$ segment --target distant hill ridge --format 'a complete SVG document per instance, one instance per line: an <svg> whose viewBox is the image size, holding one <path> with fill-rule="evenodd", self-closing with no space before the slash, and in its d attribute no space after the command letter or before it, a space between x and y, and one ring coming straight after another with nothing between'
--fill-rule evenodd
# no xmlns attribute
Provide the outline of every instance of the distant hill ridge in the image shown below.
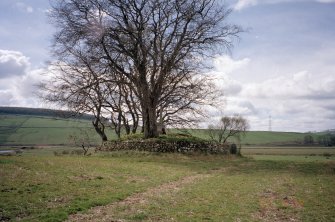
<svg viewBox="0 0 335 222"><path fill-rule="evenodd" d="M17 107L6 107L0 106L0 115L20 115L41 116L49 117L64 118L74 118L90 120L93 119L93 116L88 114L83 114L79 115L76 113L71 111L59 110L50 109L38 108Z"/></svg>

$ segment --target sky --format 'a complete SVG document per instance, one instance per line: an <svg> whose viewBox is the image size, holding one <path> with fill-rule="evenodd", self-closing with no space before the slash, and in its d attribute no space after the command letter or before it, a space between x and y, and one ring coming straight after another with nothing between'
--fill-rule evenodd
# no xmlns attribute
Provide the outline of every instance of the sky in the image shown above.
<svg viewBox="0 0 335 222"><path fill-rule="evenodd" d="M225 0L224 4L231 8L232 12L227 22L241 26L245 30L234 43L234 47L225 54L213 57L213 69L210 73L218 78L217 85L225 94L223 106L215 109L211 108L208 112L211 119L201 125L205 127L209 122L214 123L221 116L239 114L248 119L251 130L269 130L271 117L271 131L292 131L296 132L319 131L335 129L335 0ZM50 7L48 0L0 0L0 106L47 107L51 106L42 102L35 95L37 83L44 78L48 71L47 61L53 60L50 56L50 49L52 36L55 30L48 20L48 14Z"/></svg>

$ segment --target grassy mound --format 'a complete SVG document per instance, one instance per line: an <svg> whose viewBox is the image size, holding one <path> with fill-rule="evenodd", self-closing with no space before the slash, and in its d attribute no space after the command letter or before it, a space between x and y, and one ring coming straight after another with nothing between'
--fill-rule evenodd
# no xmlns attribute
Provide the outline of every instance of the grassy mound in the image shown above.
<svg viewBox="0 0 335 222"><path fill-rule="evenodd" d="M129 135L125 137L118 141L108 141L104 142L101 146L97 148L97 151L110 151L131 150L152 152L165 153L196 153L221 154L228 154L228 146L224 144L221 144L195 137L191 135L183 134L172 134L164 135L154 138L144 139L142 134L135 134L133 135Z"/></svg>
<svg viewBox="0 0 335 222"><path fill-rule="evenodd" d="M194 143L199 142L209 142L209 140L194 136L190 134L178 133L168 133L170 134L160 135L160 136L156 138L152 138L146 139L145 140L156 141L176 142L180 142L181 141L186 142L190 142ZM121 141L133 141L144 140L144 139L144 135L141 133L137 133L139 134L132 134L121 137Z"/></svg>

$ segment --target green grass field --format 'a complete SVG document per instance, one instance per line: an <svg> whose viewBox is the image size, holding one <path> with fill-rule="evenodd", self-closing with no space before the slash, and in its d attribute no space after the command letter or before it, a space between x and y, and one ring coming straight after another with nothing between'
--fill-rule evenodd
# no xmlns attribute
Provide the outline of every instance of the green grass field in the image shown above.
<svg viewBox="0 0 335 222"><path fill-rule="evenodd" d="M328 147L300 146L287 146L283 147L269 146L268 147L264 146L242 146L241 153L244 155L311 155L309 156L318 155L322 155L326 156L331 155L335 155L335 148Z"/></svg>
<svg viewBox="0 0 335 222"><path fill-rule="evenodd" d="M4 145L8 144L27 145L54 145L69 144L68 136L72 134L80 133L80 129L88 130L92 136L91 140L98 145L100 142L100 138L95 132L90 121L86 120L63 119L48 117L29 116L19 115L0 115L0 144ZM301 143L306 133L276 132L250 131L252 132L247 132L246 137L242 139L242 144L249 146L260 145L274 146L279 145L292 145ZM186 131L194 136L206 139L209 139L205 129L189 129L187 130L169 130L173 132L184 132ZM116 137L112 129L107 129L108 139L115 139Z"/></svg>
<svg viewBox="0 0 335 222"><path fill-rule="evenodd" d="M255 131L250 131L248 132L247 132L245 137L243 137L241 143L248 146L253 145L278 145L297 144L301 144L303 140L305 135L307 135L306 133L284 132L277 132ZM187 132L188 132L195 136L205 139L209 139L209 137L206 129L188 129ZM235 139L231 139L230 142L237 142L233 140ZM185 130L180 130L178 131L182 132Z"/></svg>
<svg viewBox="0 0 335 222"><path fill-rule="evenodd" d="M90 132L92 143L98 144L101 142L99 137L94 130L90 121L86 120L67 119L63 119L48 117L29 116L19 115L0 115L0 144L4 145L8 144L23 145L67 145L70 143L69 138L70 135L79 134L82 132L79 130L86 130ZM112 140L115 136L110 130L109 136Z"/></svg>
<svg viewBox="0 0 335 222"><path fill-rule="evenodd" d="M233 156L190 155L170 154L156 154L132 152L94 153L90 156L65 155L59 156L53 155L54 151L61 152L65 147L26 150L19 156L0 156L0 221L63 221L69 217L71 221L326 221L335 221L335 157L313 156L301 156L259 155L247 158L237 158Z"/></svg>

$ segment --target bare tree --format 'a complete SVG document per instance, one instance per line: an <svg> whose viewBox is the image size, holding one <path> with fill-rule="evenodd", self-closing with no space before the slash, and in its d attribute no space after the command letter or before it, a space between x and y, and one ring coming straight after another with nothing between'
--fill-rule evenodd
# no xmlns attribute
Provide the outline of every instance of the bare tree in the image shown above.
<svg viewBox="0 0 335 222"><path fill-rule="evenodd" d="M218 124L208 126L208 134L211 139L216 141L220 143L226 143L229 137L235 137L239 142L241 138L241 136L245 135L245 134L249 127L249 123L246 119L239 115L235 115L232 117L228 117L226 116L221 118Z"/></svg>
<svg viewBox="0 0 335 222"><path fill-rule="evenodd" d="M109 91L105 91L107 90L99 76L100 74L96 66L97 62L90 61L82 55L76 54L72 63L66 63L59 61L52 64L54 74L50 80L44 82L39 85L40 95L45 101L55 103L63 107L66 107L78 115L85 113L89 113L94 115L94 119L92 121L92 125L103 141L107 141L107 137L105 131L105 119L103 116L104 102L109 95Z"/></svg>
<svg viewBox="0 0 335 222"><path fill-rule="evenodd" d="M106 130L106 124L110 125L109 121L111 122L118 137L120 138L122 123L126 130L129 135L131 129L134 134L137 129L140 116L138 113L138 102L133 96L132 91L128 92L128 83L120 81L120 76L115 74L111 68L102 62L96 47L92 46L83 47L79 41L77 44L67 45L63 51L55 50L53 55L57 58L56 62L51 63L53 77L49 80L44 82L39 85L40 91L40 95L45 101L55 103L63 107L65 106L76 114L89 113L95 115L92 123L96 132L97 132L103 141L107 141ZM132 124L132 129L129 128Z"/></svg>
<svg viewBox="0 0 335 222"><path fill-rule="evenodd" d="M92 146L92 142L93 138L91 138L90 133L88 129L85 129L79 128L79 133L74 133L69 136L69 141L75 146L82 148L84 156L85 155L87 155L89 150Z"/></svg>
<svg viewBox="0 0 335 222"><path fill-rule="evenodd" d="M193 77L191 81L192 76L190 75L178 84L172 85L169 86L169 90L165 90L160 101L161 112L162 118L162 122L166 125L171 125L177 127L193 126L195 124L202 121L204 118L202 117L207 117L206 113L201 109L202 106L207 105L211 105L215 106L219 104L218 98L221 98L222 94L221 92L217 90L213 83L211 78L207 76L202 76L198 75Z"/></svg>
<svg viewBox="0 0 335 222"><path fill-rule="evenodd" d="M109 110L111 123L113 124L116 134L120 138L122 126L125 130L126 134L136 133L139 124L140 118L138 101L129 86L130 83L125 80L119 80L111 83L109 82L110 93L108 98L105 102L105 106L106 110Z"/></svg>
<svg viewBox="0 0 335 222"><path fill-rule="evenodd" d="M159 134L157 124L163 111L166 116L165 120L182 116L187 111L198 112L197 108L207 99L197 96L208 94L207 81L197 81L206 66L201 61L214 52L218 53L231 46L233 38L242 30L238 27L224 23L231 10L227 10L215 0L130 0L126 1L94 0L85 1L79 0L54 0L51 16L57 28L55 36L53 49L56 54L65 56L65 60L69 60L66 52L75 48L89 48L88 53L102 64L107 65L112 72L112 76L106 73L106 78L110 81L127 79L129 89L138 102L143 124L145 138L155 137ZM187 92L193 92L191 97L185 96ZM114 78L117 74L120 78Z"/></svg>
<svg viewBox="0 0 335 222"><path fill-rule="evenodd" d="M75 114L79 115L85 113L90 113L94 115L92 122L95 130L99 135L103 141L107 141L106 130L106 125L112 124L117 135L120 139L122 125L124 126L127 134L136 132L139 120L139 115L137 109L137 104L131 93L124 89L126 85L122 85L118 83L112 82L104 78L105 71L99 70L93 65L93 61L87 62L83 57L76 57L75 63L71 64L57 63L53 64L55 74L51 80L47 81L40 85L41 97L46 101L56 103L69 109ZM77 61L80 58L80 62Z"/></svg>

